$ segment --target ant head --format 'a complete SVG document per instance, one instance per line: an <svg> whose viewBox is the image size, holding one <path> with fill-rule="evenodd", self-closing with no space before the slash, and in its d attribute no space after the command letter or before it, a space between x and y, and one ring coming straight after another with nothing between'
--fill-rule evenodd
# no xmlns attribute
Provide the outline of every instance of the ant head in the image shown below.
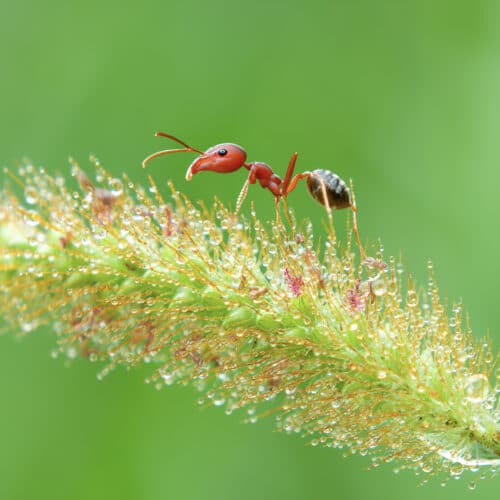
<svg viewBox="0 0 500 500"><path fill-rule="evenodd" d="M245 150L241 147L235 144L229 143L224 143L213 146L192 162L186 174L186 179L190 180L193 175L201 171L210 171L222 173L227 173L235 171L244 165L247 156Z"/></svg>
<svg viewBox="0 0 500 500"><path fill-rule="evenodd" d="M245 150L236 144L228 143L220 144L212 147L204 152L193 147L172 135L162 132L157 132L155 135L159 137L164 137L172 140L180 144L182 148L171 149L159 151L147 157L142 164L143 168L153 159L159 156L175 153L188 152L196 153L200 155L190 166L186 174L186 178L189 182L193 175L201 171L211 171L223 173L228 173L236 170L245 165L246 155Z"/></svg>

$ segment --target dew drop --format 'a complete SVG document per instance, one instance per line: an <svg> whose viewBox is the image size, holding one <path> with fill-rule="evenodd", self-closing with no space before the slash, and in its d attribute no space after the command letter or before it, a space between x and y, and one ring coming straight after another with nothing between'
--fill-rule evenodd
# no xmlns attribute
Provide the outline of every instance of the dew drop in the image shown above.
<svg viewBox="0 0 500 500"><path fill-rule="evenodd" d="M407 298L406 303L408 307L416 307L418 303L418 296L415 290L410 289L407 293Z"/></svg>
<svg viewBox="0 0 500 500"><path fill-rule="evenodd" d="M489 385L487 377L483 374L476 374L467 378L465 385L465 392L467 400L473 403L480 403L486 399L488 395L489 389Z"/></svg>
<svg viewBox="0 0 500 500"><path fill-rule="evenodd" d="M67 357L70 359L74 359L77 357L78 353L77 349L74 347L69 347L66 352Z"/></svg>
<svg viewBox="0 0 500 500"><path fill-rule="evenodd" d="M39 200L39 194L36 188L32 186L26 186L24 191L25 199L27 203L32 205L36 204Z"/></svg>
<svg viewBox="0 0 500 500"><path fill-rule="evenodd" d="M358 324L354 322L349 325L349 330L352 332L354 332L358 330Z"/></svg>
<svg viewBox="0 0 500 500"><path fill-rule="evenodd" d="M464 468L462 464L458 463L451 465L449 469L451 475L454 476L460 476L463 472Z"/></svg>
<svg viewBox="0 0 500 500"><path fill-rule="evenodd" d="M387 378L387 372L383 370L379 370L377 374L377 378L380 380Z"/></svg>
<svg viewBox="0 0 500 500"><path fill-rule="evenodd" d="M371 289L374 295L378 296L382 296L386 294L387 290L385 282L381 279L377 279L379 280L375 280L372 284Z"/></svg>
<svg viewBox="0 0 500 500"><path fill-rule="evenodd" d="M172 374L170 373L163 373L161 376L163 380L166 385L172 385L174 381L174 378Z"/></svg>
<svg viewBox="0 0 500 500"><path fill-rule="evenodd" d="M39 223L36 212L32 211L28 211L24 216L24 222L29 226L34 227L38 225Z"/></svg>
<svg viewBox="0 0 500 500"><path fill-rule="evenodd" d="M109 180L109 184L113 195L116 196L120 196L123 192L123 184L121 180L116 178L113 178Z"/></svg>
<svg viewBox="0 0 500 500"><path fill-rule="evenodd" d="M20 324L22 331L26 333L30 332L35 329L35 325L36 326L34 322L24 322Z"/></svg>

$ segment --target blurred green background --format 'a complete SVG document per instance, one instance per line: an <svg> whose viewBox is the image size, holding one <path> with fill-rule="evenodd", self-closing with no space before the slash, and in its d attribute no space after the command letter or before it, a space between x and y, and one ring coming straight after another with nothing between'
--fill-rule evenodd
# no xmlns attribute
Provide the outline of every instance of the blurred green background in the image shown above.
<svg viewBox="0 0 500 500"><path fill-rule="evenodd" d="M12 166L26 156L55 173L69 174L67 156L74 156L85 169L91 151L116 175L126 171L133 180L146 182L139 163L147 154L171 145L152 136L157 129L173 133L201 149L222 141L238 142L248 150L250 160L267 161L282 175L292 151L300 151L297 169L327 168L355 181L362 237L371 241L383 240L387 254L401 255L419 282L425 284L427 259L433 258L442 293L453 301L462 297L477 338L489 331L497 351L500 344L498 306L500 274L498 215L500 96L500 4L497 0L441 1L308 0L233 2L219 0L40 2L3 0L0 6L0 164ZM62 361L49 359L54 336L45 330L22 339L9 335L0 337L0 499L288 499L321 498L429 499L495 498L499 480L480 483L474 493L467 490L468 476L441 489L439 479L420 489L413 473L393 474L389 467L367 472L368 459L359 457L342 458L339 451L308 447L303 440L273 432L272 420L248 426L216 409L199 409L194 390L177 387L158 392L142 382L151 369L118 370L101 382L96 381L97 366L79 360L67 369ZM191 155L154 161L148 170L163 188L168 177L195 199L211 200L214 194L233 204L246 175L241 171L231 175L202 174L186 185L183 177ZM299 214L320 222L325 212L309 198L303 185L288 198ZM274 202L269 193L253 186L249 194L262 218L273 218ZM342 226L347 214L339 213L337 219Z"/></svg>

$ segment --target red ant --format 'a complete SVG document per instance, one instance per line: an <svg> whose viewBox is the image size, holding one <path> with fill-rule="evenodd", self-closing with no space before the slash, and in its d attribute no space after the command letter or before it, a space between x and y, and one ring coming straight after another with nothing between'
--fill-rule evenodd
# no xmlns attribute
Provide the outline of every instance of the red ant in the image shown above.
<svg viewBox="0 0 500 500"><path fill-rule="evenodd" d="M156 136L170 139L182 145L182 148L163 150L146 157L142 163L143 169L149 161L161 155L184 152L192 152L201 155L190 164L186 174L186 180L191 180L192 176L202 171L210 171L222 173L228 173L233 172L243 167L249 171L248 177L238 197L236 205L236 212L238 212L247 194L248 186L258 181L262 187L270 190L275 198L276 209L279 214L279 201L294 190L299 180L306 179L309 192L316 201L325 206L331 218L331 209L341 209L351 207L353 214L353 228L358 246L362 251L357 225L355 203L345 182L337 175L327 170L318 169L311 172L307 171L293 176L296 161L298 156L296 152L292 154L283 180L275 174L270 166L262 162L246 162L247 153L241 146L231 143L224 143L213 146L204 152L192 147L172 135L157 131Z"/></svg>

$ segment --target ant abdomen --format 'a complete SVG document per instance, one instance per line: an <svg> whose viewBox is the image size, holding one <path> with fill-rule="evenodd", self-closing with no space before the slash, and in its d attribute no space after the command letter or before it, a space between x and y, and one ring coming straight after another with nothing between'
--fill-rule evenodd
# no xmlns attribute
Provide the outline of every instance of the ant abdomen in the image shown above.
<svg viewBox="0 0 500 500"><path fill-rule="evenodd" d="M322 169L318 169L311 172L307 179L307 187L312 197L321 204L326 206L325 195L327 199L330 209L341 209L351 207L352 203L349 189L344 181L337 175L330 171Z"/></svg>

